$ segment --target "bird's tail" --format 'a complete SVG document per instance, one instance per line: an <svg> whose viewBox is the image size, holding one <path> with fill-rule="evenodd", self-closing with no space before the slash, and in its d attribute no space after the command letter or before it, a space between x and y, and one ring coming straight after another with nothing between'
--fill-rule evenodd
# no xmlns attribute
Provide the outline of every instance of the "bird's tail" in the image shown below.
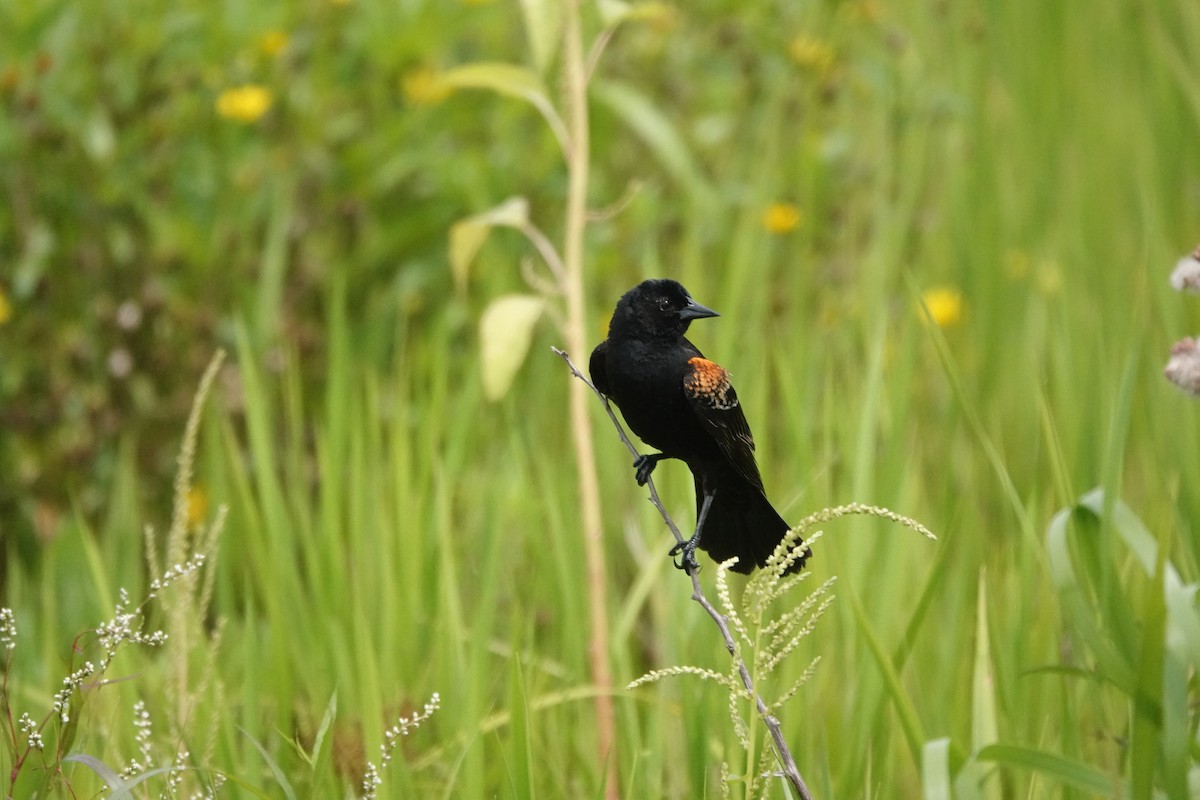
<svg viewBox="0 0 1200 800"><path fill-rule="evenodd" d="M760 488L750 483L732 470L723 467L719 476L695 474L698 516L704 497L703 492L704 476L709 478L708 485L717 487L701 536L699 547L707 552L714 561L720 563L734 556L739 558L738 563L732 567L733 571L748 575L756 567L763 567L771 554L790 528L770 503ZM789 567L788 574L800 571L808 556L807 552Z"/></svg>

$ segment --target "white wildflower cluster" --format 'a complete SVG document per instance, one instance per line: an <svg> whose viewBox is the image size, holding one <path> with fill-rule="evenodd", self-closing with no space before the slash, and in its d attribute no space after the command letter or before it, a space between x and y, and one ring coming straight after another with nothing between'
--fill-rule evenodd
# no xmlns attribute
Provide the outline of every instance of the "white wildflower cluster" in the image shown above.
<svg viewBox="0 0 1200 800"><path fill-rule="evenodd" d="M27 737L28 745L31 749L41 751L44 745L39 729L38 723L27 712L22 714L19 720L19 728L22 734Z"/></svg>
<svg viewBox="0 0 1200 800"><path fill-rule="evenodd" d="M226 779L222 773L215 773L212 778L211 785L206 789L202 791L196 791L189 796L189 800L214 800L217 793L224 784Z"/></svg>
<svg viewBox="0 0 1200 800"><path fill-rule="evenodd" d="M14 613L11 608L0 608L0 644L10 651L15 648L15 643L17 632Z"/></svg>
<svg viewBox="0 0 1200 800"><path fill-rule="evenodd" d="M122 642L129 642L151 646L158 646L164 644L168 635L160 630L148 634L138 629L137 624L141 617L140 609L129 611L129 597L126 589L120 588L118 601L115 607L113 618L99 626L96 630L100 644L110 659Z"/></svg>
<svg viewBox="0 0 1200 800"><path fill-rule="evenodd" d="M1195 397L1200 397L1200 338L1185 337L1172 346L1168 362L1163 371L1165 377L1185 392ZM1178 262L1169 280L1173 288L1183 293L1200 294L1200 246L1195 251Z"/></svg>
<svg viewBox="0 0 1200 800"><path fill-rule="evenodd" d="M388 766L400 738L407 735L419 727L421 723L430 718L440 706L440 695L435 691L421 711L406 717L400 717L396 724L384 732L385 741L381 746L381 765L377 768L373 762L368 762L364 771L363 784L363 800L375 800L377 788L383 783L379 771Z"/></svg>
<svg viewBox="0 0 1200 800"><path fill-rule="evenodd" d="M205 554L197 553L181 564L176 564L167 570L162 577L151 582L150 587L152 591L151 597L159 591L169 586L176 581L197 571L203 564L205 560Z"/></svg>
<svg viewBox="0 0 1200 800"><path fill-rule="evenodd" d="M363 800L375 800L377 788L382 784L382 779L379 775L378 770L373 762L368 762L364 771L363 784Z"/></svg>
<svg viewBox="0 0 1200 800"><path fill-rule="evenodd" d="M1190 254L1179 260L1170 278L1171 286L1177 291L1196 294L1200 292L1200 246Z"/></svg>
<svg viewBox="0 0 1200 800"><path fill-rule="evenodd" d="M177 754L174 762L167 772L167 786L163 793L162 797L174 797L177 793L176 791L182 783L190 754L187 749L181 749Z"/></svg>
<svg viewBox="0 0 1200 800"><path fill-rule="evenodd" d="M1164 375L1168 380L1187 393L1193 396L1200 396L1200 338L1185 337L1173 345L1170 351L1169 360L1163 371Z"/></svg>
<svg viewBox="0 0 1200 800"><path fill-rule="evenodd" d="M151 765L151 747L152 721L149 713L146 708L144 701L139 700L134 705L133 709L134 717L133 724L136 730L135 737L138 749L139 757L131 759L129 763L121 772L122 778L130 778L150 769Z"/></svg>
<svg viewBox="0 0 1200 800"><path fill-rule="evenodd" d="M61 721L64 725L70 721L70 698L72 694L83 686L85 680L95 674L97 670L93 662L87 660L81 668L63 679L63 688L53 696L53 704L54 710L59 716Z"/></svg>

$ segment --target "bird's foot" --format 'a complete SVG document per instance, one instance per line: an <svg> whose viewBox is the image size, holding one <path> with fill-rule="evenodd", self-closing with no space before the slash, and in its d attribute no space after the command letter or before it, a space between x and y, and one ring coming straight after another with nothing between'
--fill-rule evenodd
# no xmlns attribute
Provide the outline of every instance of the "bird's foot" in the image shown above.
<svg viewBox="0 0 1200 800"><path fill-rule="evenodd" d="M639 455L635 460L633 464L638 485L643 486L647 483L658 462L665 457L660 453L651 454Z"/></svg>
<svg viewBox="0 0 1200 800"><path fill-rule="evenodd" d="M673 564L690 576L698 572L699 566L695 556L695 552L700 543L703 530L712 504L715 497L715 491L710 489L704 492L702 504L698 516L696 529L693 534L688 540L679 542L669 551L669 555L673 557L678 553L682 553L681 561Z"/></svg>
<svg viewBox="0 0 1200 800"><path fill-rule="evenodd" d="M686 541L678 543L672 547L668 554L672 559L675 567L682 570L689 576L700 569L695 554L699 541L698 535L694 535ZM673 556L682 553L681 560L675 561Z"/></svg>

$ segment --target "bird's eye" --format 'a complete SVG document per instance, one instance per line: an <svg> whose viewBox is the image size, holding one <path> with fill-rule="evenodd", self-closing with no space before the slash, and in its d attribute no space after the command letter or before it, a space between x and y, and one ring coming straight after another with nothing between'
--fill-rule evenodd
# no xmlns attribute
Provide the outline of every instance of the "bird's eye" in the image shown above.
<svg viewBox="0 0 1200 800"><path fill-rule="evenodd" d="M658 299L657 305L660 311L665 311L669 309L671 304L670 299L664 296Z"/></svg>

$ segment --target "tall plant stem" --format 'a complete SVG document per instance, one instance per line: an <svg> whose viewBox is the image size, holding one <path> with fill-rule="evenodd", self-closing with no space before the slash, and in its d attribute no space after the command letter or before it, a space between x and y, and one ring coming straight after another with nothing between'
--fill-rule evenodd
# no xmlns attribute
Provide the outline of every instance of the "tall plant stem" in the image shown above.
<svg viewBox="0 0 1200 800"><path fill-rule="evenodd" d="M577 463L579 500L582 514L590 627L589 658L592 680L598 689L595 706L599 758L605 769L606 799L619 800L619 789L616 752L615 717L611 691L613 683L609 661L606 586L606 565L601 539L603 531L593 439L587 408L587 387L573 381L569 391L570 418ZM567 315L565 337L571 352L587 352L587 335L583 274L584 236L587 214L587 191L589 175L589 124L587 102L587 68L583 49L580 0L567 0L564 4L564 76L569 138L566 158L569 179L564 236L564 284Z"/></svg>

